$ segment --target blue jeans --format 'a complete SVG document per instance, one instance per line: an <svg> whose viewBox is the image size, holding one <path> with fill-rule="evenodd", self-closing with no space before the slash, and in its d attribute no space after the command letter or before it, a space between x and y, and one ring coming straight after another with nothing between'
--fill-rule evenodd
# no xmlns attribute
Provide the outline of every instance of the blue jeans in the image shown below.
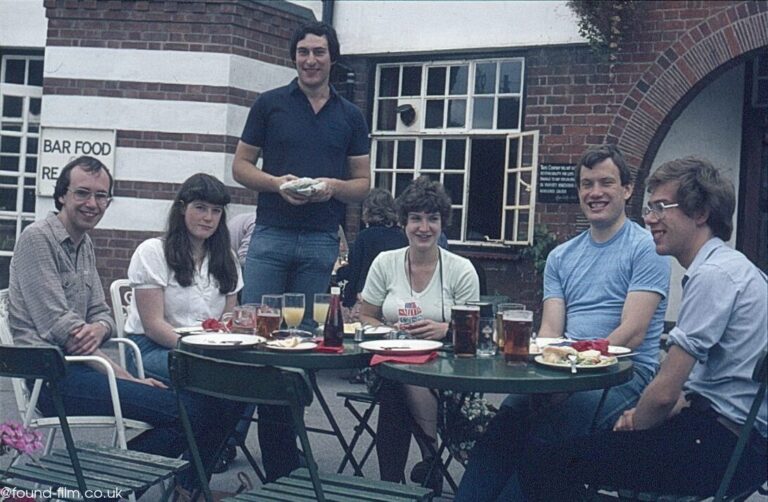
<svg viewBox="0 0 768 502"><path fill-rule="evenodd" d="M327 292L333 267L338 255L339 243L337 232L318 232L286 229L257 225L254 229L247 255L244 273L243 303L260 303L263 294L282 294L286 292L304 293L305 297L305 310L301 328L309 331L314 327L313 314L313 302L314 294Z"/></svg>
<svg viewBox="0 0 768 502"><path fill-rule="evenodd" d="M168 357L169 349L156 343L147 336L143 335L127 335L127 338L135 342L139 347L146 377L150 377L162 381L170 386L170 378L168 366ZM128 371L137 376L137 370L134 356L132 351L128 351L126 355L126 363Z"/></svg>
<svg viewBox="0 0 768 502"><path fill-rule="evenodd" d="M181 424L174 390L153 387L135 382L118 379L117 384L123 416L151 424L153 428L135 437L128 442L128 449L175 458L187 451L187 443ZM192 428L204 465L210 465L216 452L242 412L243 404L190 393L182 393L181 398L188 412ZM66 377L60 384L66 414L74 416L81 415L114 415L106 376L91 368L83 365L68 365ZM49 389L43 385L37 406L45 416L56 416ZM181 472L179 483L189 490L198 484L192 468Z"/></svg>
<svg viewBox="0 0 768 502"><path fill-rule="evenodd" d="M588 434L603 390L575 393L559 404L547 406L537 406L538 396L510 395L504 402L499 413L493 418L486 431L473 448L467 467L456 494L456 501L520 500L515 482L507 484L509 480L516 479L523 447L532 438L545 442L555 442ZM610 389L596 422L595 431L611 430L621 413L635 405L641 393L654 376L652 370L635 364L633 380Z"/></svg>

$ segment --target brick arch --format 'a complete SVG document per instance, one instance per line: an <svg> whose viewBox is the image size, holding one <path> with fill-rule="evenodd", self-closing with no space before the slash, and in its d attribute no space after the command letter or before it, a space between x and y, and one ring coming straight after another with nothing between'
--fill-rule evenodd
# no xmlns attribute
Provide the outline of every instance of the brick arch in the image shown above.
<svg viewBox="0 0 768 502"><path fill-rule="evenodd" d="M635 84L617 111L607 136L608 141L620 144L630 164L638 167L637 182L642 183L647 175L660 144L672 123L684 108L706 84L717 76L721 71L753 51L768 46L768 2L744 1L725 8L684 33L665 50Z"/></svg>

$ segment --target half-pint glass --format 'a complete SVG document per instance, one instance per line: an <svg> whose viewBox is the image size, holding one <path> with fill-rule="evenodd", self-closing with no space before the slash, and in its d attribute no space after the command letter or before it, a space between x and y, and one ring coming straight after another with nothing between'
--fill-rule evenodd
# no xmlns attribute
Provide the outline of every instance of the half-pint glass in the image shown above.
<svg viewBox="0 0 768 502"><path fill-rule="evenodd" d="M476 355L478 335L479 316L480 308L477 306L463 305L465 306L453 306L451 310L451 324L453 332L454 355L457 357L472 357Z"/></svg>

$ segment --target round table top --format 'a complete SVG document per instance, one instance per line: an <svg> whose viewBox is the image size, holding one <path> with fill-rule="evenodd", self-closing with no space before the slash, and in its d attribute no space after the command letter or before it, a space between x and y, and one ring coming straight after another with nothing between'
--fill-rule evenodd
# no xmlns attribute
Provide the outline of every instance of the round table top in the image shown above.
<svg viewBox="0 0 768 502"><path fill-rule="evenodd" d="M580 370L575 374L571 374L569 370L556 369L543 366L533 361L519 363L507 364L501 355L488 358L457 358L450 354L441 353L439 357L427 363L414 365L390 363L382 363L376 366L376 370L382 377L403 383L424 387L465 392L508 393L547 393L572 392L607 388L627 382L632 378L632 362L628 359L620 359L618 364L600 369Z"/></svg>
<svg viewBox="0 0 768 502"><path fill-rule="evenodd" d="M366 366L370 363L371 354L359 348L359 344L352 341L344 340L344 352L340 354L315 352L277 351L258 348L251 349L239 348L225 348L217 347L211 348L199 345L183 344L183 337L179 343L179 348L189 352L200 354L209 357L231 361L264 365L293 367L308 370L341 369L361 368Z"/></svg>

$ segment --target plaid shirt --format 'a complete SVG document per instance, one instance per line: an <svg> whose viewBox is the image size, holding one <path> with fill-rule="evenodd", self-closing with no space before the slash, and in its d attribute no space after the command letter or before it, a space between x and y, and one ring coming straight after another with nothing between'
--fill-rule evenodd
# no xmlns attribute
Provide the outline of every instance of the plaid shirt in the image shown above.
<svg viewBox="0 0 768 502"><path fill-rule="evenodd" d="M71 331L85 323L104 322L110 327L107 338L115 332L115 325L108 306L96 267L93 243L87 234L76 248L56 214L51 213L43 220L34 223L24 230L16 244L10 267L9 302L9 323L16 345L55 345L63 347Z"/></svg>

